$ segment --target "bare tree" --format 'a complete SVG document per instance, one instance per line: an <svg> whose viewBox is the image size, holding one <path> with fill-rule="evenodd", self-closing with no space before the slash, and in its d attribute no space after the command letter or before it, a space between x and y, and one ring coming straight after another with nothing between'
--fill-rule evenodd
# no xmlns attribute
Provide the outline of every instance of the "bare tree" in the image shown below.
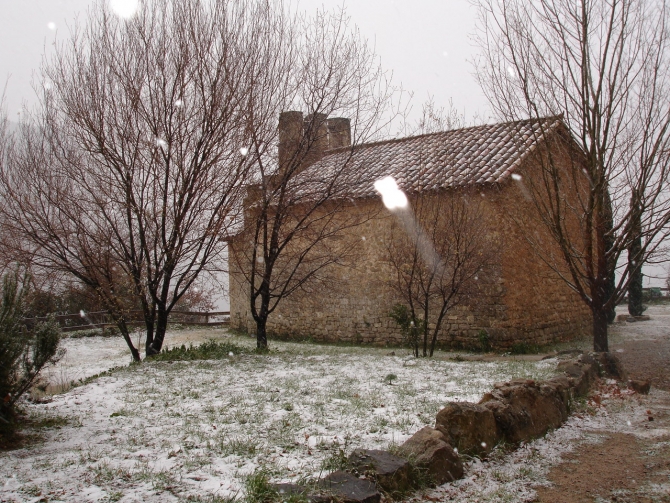
<svg viewBox="0 0 670 503"><path fill-rule="evenodd" d="M234 238L235 245L231 255L248 288L251 314L256 324L257 346L267 348L267 320L283 299L300 292L310 294L320 285L331 288L328 274L332 267L342 264L352 249L344 238L348 230L370 217L364 212L342 212L351 205L347 193L357 176L347 169L357 145L380 134L391 118L393 90L373 51L350 24L343 11L331 13L321 11L312 17L275 14L267 30L267 59L259 60L260 70L254 74L254 96L248 107L252 137L248 155L254 162L256 183L249 187L243 230ZM326 169L312 170L308 167L321 159L325 150L340 145L337 161ZM346 119L329 120L332 116L351 118L351 132ZM297 109L307 113L289 112Z"/></svg>
<svg viewBox="0 0 670 503"><path fill-rule="evenodd" d="M607 324L608 316L627 288L631 275L640 264L652 261L669 230L670 202L667 191L670 117L668 47L668 12L665 2L634 0L538 0L533 2L492 0L477 0L480 16L478 39L483 54L477 64L478 78L496 113L505 120L561 114L581 152L566 151L558 157L537 152L542 168L536 179L526 181L539 217L561 250L560 258L549 256L531 233L527 235L545 261L575 290L589 307L593 316L594 350L608 351ZM608 287L608 282L625 252L638 237L642 241L633 258L619 268L616 284ZM578 190L578 205L570 205L564 196L567 190ZM582 232L571 232L568 222L577 220ZM629 204L634 193L639 196L637 208ZM566 158L571 161L570 169L559 168Z"/></svg>
<svg viewBox="0 0 670 503"><path fill-rule="evenodd" d="M44 90L41 106L17 143L10 167L3 168L1 189L5 225L38 266L68 272L98 293L117 320L135 359L140 356L127 334L127 303L140 302L146 327L146 355L161 351L170 311L208 265L219 259L226 242L221 240L240 205L241 184L249 168L249 160L239 149L249 143L247 104L250 98L252 68L258 53L266 49L256 38L267 7L260 2L191 0L175 2L147 0L134 18L125 22L112 14L103 0L94 5L83 27L78 27L43 68Z"/></svg>
<svg viewBox="0 0 670 503"><path fill-rule="evenodd" d="M480 292L479 275L483 274L492 263L495 246L481 206L481 197L463 189L435 192L425 192L411 198L411 207L395 210L400 225L391 226L386 243L389 261L395 274L391 286L403 303L395 308L392 315L396 321L415 334L412 341L414 354L418 357L420 346L423 356L432 356L446 315L459 304L465 304Z"/></svg>

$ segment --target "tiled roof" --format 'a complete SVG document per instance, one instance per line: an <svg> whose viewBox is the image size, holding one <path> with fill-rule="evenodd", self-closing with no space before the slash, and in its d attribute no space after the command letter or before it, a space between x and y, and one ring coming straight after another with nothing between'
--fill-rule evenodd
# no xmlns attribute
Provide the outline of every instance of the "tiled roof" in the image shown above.
<svg viewBox="0 0 670 503"><path fill-rule="evenodd" d="M390 175L394 177L401 189L411 192L476 184L490 184L504 181L546 135L556 130L563 121L559 116L541 119L480 126L360 145L352 149L348 148L327 152L324 158L307 169L304 173L319 178L332 174L346 165L344 178L351 182L348 192L351 197L368 197L376 195L373 185L374 181Z"/></svg>

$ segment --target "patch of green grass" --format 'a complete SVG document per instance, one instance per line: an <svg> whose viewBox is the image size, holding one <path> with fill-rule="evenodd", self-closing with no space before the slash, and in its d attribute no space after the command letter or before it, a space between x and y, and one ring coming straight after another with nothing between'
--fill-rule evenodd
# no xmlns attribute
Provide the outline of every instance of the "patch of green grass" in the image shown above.
<svg viewBox="0 0 670 503"><path fill-rule="evenodd" d="M146 360L167 362L172 361L214 360L219 360L229 358L231 353L237 355L248 352L248 351L234 344L226 342L218 342L211 340L197 346L183 346L163 350L158 354L147 358Z"/></svg>
<svg viewBox="0 0 670 503"><path fill-rule="evenodd" d="M107 503L115 503L119 501L123 498L124 494L122 491L118 490L114 491L112 491L107 495L105 499L101 500Z"/></svg>
<svg viewBox="0 0 670 503"><path fill-rule="evenodd" d="M338 445L333 445L331 451L328 456L324 458L321 464L321 468L323 471L330 472L340 470L344 470L349 467L349 461L344 449Z"/></svg>
<svg viewBox="0 0 670 503"><path fill-rule="evenodd" d="M57 416L33 416L30 420L30 426L35 429L44 429L53 428L58 429L69 424L70 424L71 420L65 417Z"/></svg>
<svg viewBox="0 0 670 503"><path fill-rule="evenodd" d="M258 445L251 437L234 437L229 439L221 438L215 445L219 453L224 456L234 455L242 457L252 457L256 455L259 449Z"/></svg>
<svg viewBox="0 0 670 503"><path fill-rule="evenodd" d="M111 415L110 413L110 417L118 417L127 416L131 415L129 411L127 409L123 408L118 411L114 412Z"/></svg>
<svg viewBox="0 0 670 503"><path fill-rule="evenodd" d="M245 499L247 503L267 503L275 501L279 499L279 493L269 481L269 477L266 471L262 469L248 476L245 481L246 498Z"/></svg>
<svg viewBox="0 0 670 503"><path fill-rule="evenodd" d="M513 344L510 350L510 353L519 355L526 354L539 354L542 348L535 344L530 344L524 341Z"/></svg>
<svg viewBox="0 0 670 503"><path fill-rule="evenodd" d="M34 484L29 484L22 487L21 487L20 491L28 496L37 497L41 496L42 492L42 489L38 486Z"/></svg>

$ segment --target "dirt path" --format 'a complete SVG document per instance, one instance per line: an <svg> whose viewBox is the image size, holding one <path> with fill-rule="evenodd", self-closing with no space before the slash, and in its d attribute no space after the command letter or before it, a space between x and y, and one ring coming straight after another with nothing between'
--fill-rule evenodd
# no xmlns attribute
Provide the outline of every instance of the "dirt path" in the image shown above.
<svg viewBox="0 0 670 503"><path fill-rule="evenodd" d="M624 406L624 402L634 400L644 413L630 423L630 432L625 433L602 430L589 431L601 441L594 444L585 444L563 458L562 462L551 469L548 478L553 486L538 488L536 501L549 503L670 502L670 306L653 306L648 310L651 320L643 322L619 324L613 328L611 349L621 358L632 379L651 379L652 391L648 396L638 395L622 399L604 400L602 404L608 412L614 414ZM593 406L599 406L597 397Z"/></svg>

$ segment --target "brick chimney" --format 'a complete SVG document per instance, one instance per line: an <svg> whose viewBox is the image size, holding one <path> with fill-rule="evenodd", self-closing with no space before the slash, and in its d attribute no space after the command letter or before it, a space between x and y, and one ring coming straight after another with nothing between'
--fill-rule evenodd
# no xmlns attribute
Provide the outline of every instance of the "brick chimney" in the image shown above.
<svg viewBox="0 0 670 503"><path fill-rule="evenodd" d="M329 136L329 149L333 149L351 146L351 130L350 119L346 118L332 118L327 120Z"/></svg>

